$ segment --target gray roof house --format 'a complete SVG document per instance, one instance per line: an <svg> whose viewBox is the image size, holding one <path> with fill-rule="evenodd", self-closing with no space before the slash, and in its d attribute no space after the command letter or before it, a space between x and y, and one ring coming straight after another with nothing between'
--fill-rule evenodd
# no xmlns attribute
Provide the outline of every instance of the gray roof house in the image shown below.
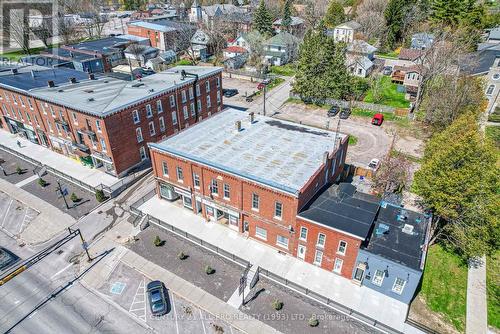
<svg viewBox="0 0 500 334"><path fill-rule="evenodd" d="M430 47L434 41L435 37L434 34L424 32L422 33L417 33L413 35L412 34L411 43L411 49L417 49L422 50L426 49Z"/></svg>
<svg viewBox="0 0 500 334"><path fill-rule="evenodd" d="M285 64L291 61L296 57L298 49L299 42L298 38L291 34L287 32L281 32L267 40L264 44L264 57L267 63L271 65L278 66Z"/></svg>
<svg viewBox="0 0 500 334"><path fill-rule="evenodd" d="M347 45L347 53L353 55L361 55L366 57L371 60L375 59L374 58L374 54L377 50L377 48L362 40L357 40L357 39Z"/></svg>
<svg viewBox="0 0 500 334"><path fill-rule="evenodd" d="M490 43L500 43L500 27L496 27L489 30L488 35L487 42Z"/></svg>

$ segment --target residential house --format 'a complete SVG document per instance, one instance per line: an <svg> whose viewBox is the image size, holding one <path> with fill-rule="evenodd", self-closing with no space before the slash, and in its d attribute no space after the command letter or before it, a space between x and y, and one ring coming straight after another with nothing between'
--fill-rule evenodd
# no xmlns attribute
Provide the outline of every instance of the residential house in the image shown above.
<svg viewBox="0 0 500 334"><path fill-rule="evenodd" d="M241 33L247 33L251 32L253 23L253 13L246 11L244 12L234 12L227 14L223 15L220 19L225 23L223 24L230 27L226 28L235 36Z"/></svg>
<svg viewBox="0 0 500 334"><path fill-rule="evenodd" d="M142 66L146 64L148 60L155 58L159 53L159 49L150 46L138 45L131 45L124 51L125 57L131 61L137 62Z"/></svg>
<svg viewBox="0 0 500 334"><path fill-rule="evenodd" d="M198 29L192 37L190 42L191 46L189 52L192 52L194 57L205 61L214 54L214 47L212 42L210 38L207 33L200 29Z"/></svg>
<svg viewBox="0 0 500 334"><path fill-rule="evenodd" d="M227 69L233 69L233 70L242 68L245 64L246 63L248 58L248 54L246 53L244 54L238 55L224 60L224 67Z"/></svg>
<svg viewBox="0 0 500 334"><path fill-rule="evenodd" d="M430 48L433 43L435 38L434 34L423 32L421 33L417 33L412 35L411 40L411 49L415 49L422 50Z"/></svg>
<svg viewBox="0 0 500 334"><path fill-rule="evenodd" d="M264 56L266 63L271 65L278 66L283 65L295 59L298 51L299 42L298 38L291 34L287 32L281 32L264 42Z"/></svg>
<svg viewBox="0 0 500 334"><path fill-rule="evenodd" d="M257 31L252 31L248 33L242 33L235 39L229 43L227 44L230 46L237 46L245 48L249 53L256 51L252 49L263 47L262 46L265 40L263 36Z"/></svg>
<svg viewBox="0 0 500 334"><path fill-rule="evenodd" d="M377 48L362 40L354 40L354 41L348 44L347 45L347 53L354 56L364 56L370 60L374 60L374 54L377 50Z"/></svg>
<svg viewBox="0 0 500 334"><path fill-rule="evenodd" d="M296 36L302 36L305 30L305 21L301 18L296 16L292 16L291 18L291 22L289 27L288 30L284 30ZM277 19L273 22L273 26L274 30L278 33L282 31L282 19L280 18L278 19Z"/></svg>
<svg viewBox="0 0 500 334"><path fill-rule="evenodd" d="M336 26L334 29L326 31L329 36L333 35L334 40L337 42L342 42L349 43L353 42L355 38L355 34L361 29L361 25L354 21L349 21Z"/></svg>
<svg viewBox="0 0 500 334"><path fill-rule="evenodd" d="M368 43L362 40L354 40L353 42L347 44L346 61L346 65L351 73L353 75L364 78L368 76L373 70L374 66L373 59L374 61L374 54L377 49Z"/></svg>
<svg viewBox="0 0 500 334"><path fill-rule="evenodd" d="M500 43L500 27L496 27L491 29L488 31L488 36L486 42L489 43L496 43L494 44Z"/></svg>
<svg viewBox="0 0 500 334"><path fill-rule="evenodd" d="M167 65L172 63L176 61L177 57L176 53L172 50L169 50L164 52L160 52L156 57L148 60L145 64L146 67L151 69L157 72L162 71L167 69Z"/></svg>
<svg viewBox="0 0 500 334"><path fill-rule="evenodd" d="M242 14L249 13L247 9L242 7L236 6L232 4L216 4L208 6L201 6L198 1L199 0L194 0L189 15L189 21L199 23L204 22L208 27L212 27L217 20L222 19L226 16L235 14L236 13Z"/></svg>
<svg viewBox="0 0 500 334"><path fill-rule="evenodd" d="M403 82L403 86L405 87L406 92L405 99L412 101L417 97L419 87L421 83L421 79L420 66L416 65L404 69L405 75Z"/></svg>
<svg viewBox="0 0 500 334"><path fill-rule="evenodd" d="M411 62L416 63L421 61L424 54L423 50L421 49L414 49L402 48L398 56L398 60L406 61L410 61Z"/></svg>
<svg viewBox="0 0 500 334"><path fill-rule="evenodd" d="M248 52L245 48L238 46L228 46L227 48L223 49L223 53L224 59L226 59L234 57L248 54Z"/></svg>
<svg viewBox="0 0 500 334"><path fill-rule="evenodd" d="M151 46L159 49L162 51L173 50L177 52L188 48L191 38L196 31L196 27L190 24L173 21L169 19L162 19L164 20L152 21L154 22L139 21L129 22L127 25L128 34L149 38Z"/></svg>

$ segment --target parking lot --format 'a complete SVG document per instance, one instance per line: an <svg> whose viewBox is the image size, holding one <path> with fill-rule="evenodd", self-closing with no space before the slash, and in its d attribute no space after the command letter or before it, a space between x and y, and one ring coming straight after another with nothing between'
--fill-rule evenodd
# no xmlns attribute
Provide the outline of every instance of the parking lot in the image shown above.
<svg viewBox="0 0 500 334"><path fill-rule="evenodd" d="M14 237L18 235L37 217L39 213L33 209L14 199L5 193L0 192L0 229L8 235Z"/></svg>
<svg viewBox="0 0 500 334"><path fill-rule="evenodd" d="M226 333L237 334L242 332L230 326L222 320L218 319L174 294L166 287L168 291L168 311L166 315L159 317L152 316L147 295L146 287L150 280L146 277L134 269L129 267L123 263L119 262L107 281L99 288L99 292L105 295L138 320L145 323L158 333L180 334L185 333L223 334Z"/></svg>

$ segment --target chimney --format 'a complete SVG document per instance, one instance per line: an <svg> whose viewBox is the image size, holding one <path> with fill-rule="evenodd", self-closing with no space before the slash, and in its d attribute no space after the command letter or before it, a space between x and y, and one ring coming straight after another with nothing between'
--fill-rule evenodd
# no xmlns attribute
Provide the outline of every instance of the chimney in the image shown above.
<svg viewBox="0 0 500 334"><path fill-rule="evenodd" d="M69 80L71 84L75 84L77 81L75 77L71 77Z"/></svg>
<svg viewBox="0 0 500 334"><path fill-rule="evenodd" d="M91 80L95 80L95 75L93 73L89 73L88 78Z"/></svg>
<svg viewBox="0 0 500 334"><path fill-rule="evenodd" d="M254 113L255 112L250 112L249 114L249 118L250 124L253 124L255 120Z"/></svg>
<svg viewBox="0 0 500 334"><path fill-rule="evenodd" d="M55 84L53 80L48 80L47 83L49 88L51 88L55 87Z"/></svg>
<svg viewBox="0 0 500 334"><path fill-rule="evenodd" d="M325 165L326 164L328 163L329 153L330 152L326 151L324 153L324 157L323 161Z"/></svg>
<svg viewBox="0 0 500 334"><path fill-rule="evenodd" d="M235 124L235 128L236 132L240 132L241 130L241 121L236 121Z"/></svg>

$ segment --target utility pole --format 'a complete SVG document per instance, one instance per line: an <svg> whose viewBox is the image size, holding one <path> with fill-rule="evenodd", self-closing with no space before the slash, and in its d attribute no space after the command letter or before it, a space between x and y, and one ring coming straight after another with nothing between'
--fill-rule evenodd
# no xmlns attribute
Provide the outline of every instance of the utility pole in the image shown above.
<svg viewBox="0 0 500 334"><path fill-rule="evenodd" d="M59 179L57 179L56 183L57 181L58 186L56 190L57 191L59 191L64 201L67 210L68 209L69 211L69 206L68 204L65 196L66 196L65 192L62 187Z"/></svg>
<svg viewBox="0 0 500 334"><path fill-rule="evenodd" d="M90 261L91 263L92 259L88 251L88 246L85 240L84 239L80 229L74 230L73 230L69 227L68 226L68 230L70 234L74 232L76 232L79 236L82 244L82 248L85 250L88 260L89 263Z"/></svg>
<svg viewBox="0 0 500 334"><path fill-rule="evenodd" d="M265 65L263 69L264 74L263 89L263 100L264 98L263 106L263 115L266 116L266 99L267 81L267 75L268 71L267 69L267 65Z"/></svg>

